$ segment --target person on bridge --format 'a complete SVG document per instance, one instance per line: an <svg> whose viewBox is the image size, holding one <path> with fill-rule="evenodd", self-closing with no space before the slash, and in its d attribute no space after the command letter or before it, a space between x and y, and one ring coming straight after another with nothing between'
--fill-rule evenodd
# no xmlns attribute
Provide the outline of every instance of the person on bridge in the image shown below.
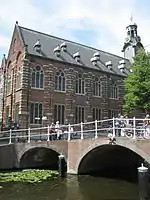
<svg viewBox="0 0 150 200"><path fill-rule="evenodd" d="M116 144L116 140L115 135L114 137L112 133L109 133L108 136L109 140L109 144Z"/></svg>
<svg viewBox="0 0 150 200"><path fill-rule="evenodd" d="M53 140L55 136L54 134L56 133L55 128L55 124L53 122L50 127L50 140Z"/></svg>
<svg viewBox="0 0 150 200"><path fill-rule="evenodd" d="M150 134L150 118L149 114L147 114L143 122L143 126L144 126L146 130L145 129L145 134L144 135L148 134L149 136Z"/></svg>
<svg viewBox="0 0 150 200"><path fill-rule="evenodd" d="M57 135L57 139L60 140L62 135L62 130L60 128L59 121L57 121L55 127L55 131Z"/></svg>

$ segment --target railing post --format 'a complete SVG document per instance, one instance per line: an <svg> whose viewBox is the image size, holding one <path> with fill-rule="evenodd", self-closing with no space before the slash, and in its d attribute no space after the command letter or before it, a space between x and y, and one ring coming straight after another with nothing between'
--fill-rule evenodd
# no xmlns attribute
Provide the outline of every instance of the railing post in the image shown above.
<svg viewBox="0 0 150 200"><path fill-rule="evenodd" d="M71 125L69 123L68 128L68 142L71 138Z"/></svg>
<svg viewBox="0 0 150 200"><path fill-rule="evenodd" d="M12 142L12 129L10 129L9 132L9 144L13 143Z"/></svg>
<svg viewBox="0 0 150 200"><path fill-rule="evenodd" d="M115 137L115 118L113 116L113 128L112 126L113 130L113 137Z"/></svg>
<svg viewBox="0 0 150 200"><path fill-rule="evenodd" d="M30 143L31 130L30 126L28 129L28 143Z"/></svg>
<svg viewBox="0 0 150 200"><path fill-rule="evenodd" d="M97 128L98 124L96 119L95 122L95 139L99 138L98 137Z"/></svg>
<svg viewBox="0 0 150 200"><path fill-rule="evenodd" d="M83 122L81 122L81 139L83 139Z"/></svg>
<svg viewBox="0 0 150 200"><path fill-rule="evenodd" d="M47 141L50 141L50 126L48 124L47 131Z"/></svg>
<svg viewBox="0 0 150 200"><path fill-rule="evenodd" d="M133 118L133 139L137 138L136 137L136 121L134 116Z"/></svg>

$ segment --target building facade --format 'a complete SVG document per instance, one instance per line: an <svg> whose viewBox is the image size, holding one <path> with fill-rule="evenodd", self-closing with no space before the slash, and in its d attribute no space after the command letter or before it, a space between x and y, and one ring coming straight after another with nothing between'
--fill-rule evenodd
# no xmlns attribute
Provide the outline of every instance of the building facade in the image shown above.
<svg viewBox="0 0 150 200"><path fill-rule="evenodd" d="M20 124L20 128L26 128L30 126L39 126L49 124L58 121L62 124L75 123L98 120L114 116L121 112L123 100L123 80L128 75L130 63L134 54L134 48L137 48L141 41L134 38L140 37L131 33L134 28L134 34L137 30L137 24L132 24L127 27L127 34L129 39L125 43L123 49L125 57L121 57L96 49L49 35L25 28L18 25L18 21L16 23L7 59L3 58L3 82L2 97L3 95L2 116L3 124L7 124L9 119ZM138 42L133 44L133 40Z"/></svg>

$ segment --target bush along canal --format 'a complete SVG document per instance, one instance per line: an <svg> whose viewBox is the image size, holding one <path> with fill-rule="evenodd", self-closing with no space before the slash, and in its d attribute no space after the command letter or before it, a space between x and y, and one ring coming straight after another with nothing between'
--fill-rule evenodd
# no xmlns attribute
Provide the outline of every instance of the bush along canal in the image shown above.
<svg viewBox="0 0 150 200"><path fill-rule="evenodd" d="M2 173L0 173L0 183L12 182L16 182L33 183L39 183L43 181L50 180L52 180L58 177L59 175L60 174L56 171L46 170L22 170L22 171Z"/></svg>

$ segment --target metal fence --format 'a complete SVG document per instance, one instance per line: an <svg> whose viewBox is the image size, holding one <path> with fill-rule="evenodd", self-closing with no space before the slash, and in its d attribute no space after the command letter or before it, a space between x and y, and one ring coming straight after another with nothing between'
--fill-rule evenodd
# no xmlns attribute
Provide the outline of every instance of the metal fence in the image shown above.
<svg viewBox="0 0 150 200"><path fill-rule="evenodd" d="M150 119L138 119L134 117L135 118L115 118L103 120L88 122L84 123L82 122L78 124L59 125L59 127L55 128L51 126L36 128L20 129L16 130L2 131L0 134L0 145L15 143L21 142L22 143L29 143L33 141L38 141L65 140L86 139L92 138L109 137L126 137L135 139L138 138L146 139L150 139L150 125L149 125L144 122L149 121L150 121Z"/></svg>

